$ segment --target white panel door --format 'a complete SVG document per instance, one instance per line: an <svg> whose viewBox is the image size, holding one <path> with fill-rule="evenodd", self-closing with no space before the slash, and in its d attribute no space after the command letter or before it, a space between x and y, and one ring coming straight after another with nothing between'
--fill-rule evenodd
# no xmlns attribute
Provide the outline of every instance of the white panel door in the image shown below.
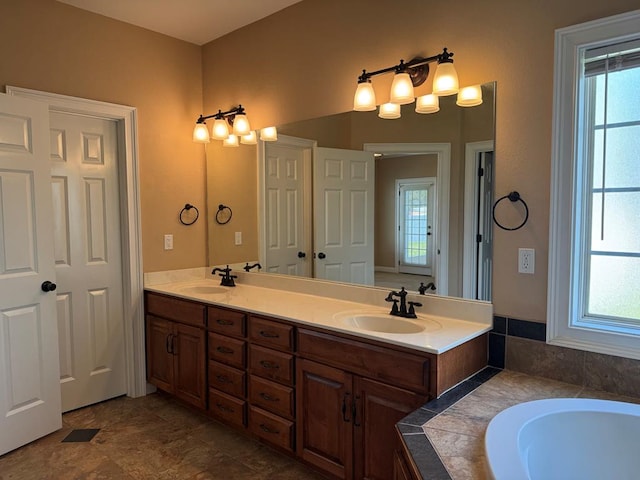
<svg viewBox="0 0 640 480"><path fill-rule="evenodd" d="M118 396L126 393L123 292L117 157L117 134L115 121L106 120L61 113L51 113L50 150L51 181L54 227L55 267L58 287L57 302L60 360L60 380L62 395L62 410L67 411Z"/></svg>
<svg viewBox="0 0 640 480"><path fill-rule="evenodd" d="M314 160L314 215L315 267L316 277L331 280L361 284L374 285L374 157L372 152L357 151L328 148L317 148Z"/></svg>
<svg viewBox="0 0 640 480"><path fill-rule="evenodd" d="M305 233L305 211L310 210L305 203L304 187L305 183L305 149L301 147L280 145L275 142L266 142L265 147L265 195L266 223L265 227L266 255L264 268L267 272L303 276L311 276L311 255L310 238Z"/></svg>
<svg viewBox="0 0 640 480"><path fill-rule="evenodd" d="M0 455L12 450L61 428L61 416L58 353L58 333L56 323L56 296L54 292L44 292L41 287L45 281L55 282L52 212L51 204L47 106L39 103L0 94Z"/></svg>

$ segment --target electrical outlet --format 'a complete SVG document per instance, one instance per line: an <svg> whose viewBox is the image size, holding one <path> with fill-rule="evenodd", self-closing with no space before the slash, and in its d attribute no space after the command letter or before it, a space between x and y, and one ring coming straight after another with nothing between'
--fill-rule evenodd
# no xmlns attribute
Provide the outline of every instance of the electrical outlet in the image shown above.
<svg viewBox="0 0 640 480"><path fill-rule="evenodd" d="M235 232L235 245L242 245L242 232Z"/></svg>
<svg viewBox="0 0 640 480"><path fill-rule="evenodd" d="M164 237L164 250L172 250L173 248L173 235L171 234L165 234Z"/></svg>
<svg viewBox="0 0 640 480"><path fill-rule="evenodd" d="M535 270L535 250L528 248L519 248L518 253L518 272L528 274L534 274Z"/></svg>

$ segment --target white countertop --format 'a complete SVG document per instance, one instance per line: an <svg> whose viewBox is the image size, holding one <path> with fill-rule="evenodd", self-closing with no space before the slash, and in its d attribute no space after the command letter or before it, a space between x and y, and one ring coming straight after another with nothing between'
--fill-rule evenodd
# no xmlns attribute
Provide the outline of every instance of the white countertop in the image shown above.
<svg viewBox="0 0 640 480"><path fill-rule="evenodd" d="M380 315L401 321L408 320L389 316L390 306L375 305L280 289L240 283L248 275L240 273L235 287L220 287L219 278L182 279L174 282L179 276L167 277L168 283L145 282L145 289L151 291L218 306L227 307L290 321L304 325L314 326L436 354L442 353L484 333L492 329L491 321L487 322L486 306L482 304L478 321L461 320L444 316L418 313L418 318L407 321L424 326L425 330L418 333L389 333L367 330L351 325L347 317L356 314L367 314ZM427 296L422 296L418 299L424 303L431 301ZM206 293L207 289L213 289L216 293ZM376 295L381 297L380 301L384 303L384 295ZM322 289L322 282L318 282L318 288ZM433 297L433 302L443 301ZM384 294L384 290L372 292ZM288 283L294 280L285 279Z"/></svg>

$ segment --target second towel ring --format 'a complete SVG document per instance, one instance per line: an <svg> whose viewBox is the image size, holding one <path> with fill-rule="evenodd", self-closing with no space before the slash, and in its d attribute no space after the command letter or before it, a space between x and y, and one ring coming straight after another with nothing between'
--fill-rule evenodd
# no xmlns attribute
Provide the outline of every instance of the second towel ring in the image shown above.
<svg viewBox="0 0 640 480"><path fill-rule="evenodd" d="M192 205L187 203L184 207L180 212L179 217L180 222L184 225L188 226L193 224L198 220L199 216L199 211L196 207ZM186 223L183 219L183 214L191 209L195 210L196 214L195 218L191 221Z"/></svg>
<svg viewBox="0 0 640 480"><path fill-rule="evenodd" d="M215 219L218 224L223 225L227 223L231 220L232 216L232 212L231 208L223 204L219 204L218 209L215 216Z"/></svg>
<svg viewBox="0 0 640 480"><path fill-rule="evenodd" d="M500 198L494 203L492 211L493 220L497 226L504 230L510 231L514 231L520 229L525 225L528 220L529 214L529 210L527 204L521 197L517 191L513 191L506 195ZM503 200L508 198L512 202L520 201L524 205L525 211L525 217L521 224L515 227L506 227L499 223L495 215L495 211L498 204Z"/></svg>

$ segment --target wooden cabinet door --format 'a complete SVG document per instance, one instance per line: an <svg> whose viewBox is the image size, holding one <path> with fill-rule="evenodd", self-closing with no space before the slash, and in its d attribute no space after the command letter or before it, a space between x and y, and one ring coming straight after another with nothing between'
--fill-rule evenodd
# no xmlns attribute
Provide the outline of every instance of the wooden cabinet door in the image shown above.
<svg viewBox="0 0 640 480"><path fill-rule="evenodd" d="M174 377L174 370L173 365L174 359L171 353L172 331L173 323L167 320L150 315L146 315L147 327L147 335L146 339L147 355L147 379L150 383L167 392L173 393Z"/></svg>
<svg viewBox="0 0 640 480"><path fill-rule="evenodd" d="M341 479L353 479L353 464L352 460L353 442L353 428L351 412L352 376L345 371L302 359L298 363L296 392L297 398L297 454L306 461Z"/></svg>
<svg viewBox="0 0 640 480"><path fill-rule="evenodd" d="M376 480L386 480L394 478L394 451L396 447L396 423L427 401L425 397L412 392L358 376L354 380L354 399L356 406L353 422L354 428L354 445L355 477L359 479Z"/></svg>
<svg viewBox="0 0 640 480"><path fill-rule="evenodd" d="M173 343L174 363L174 392L177 397L199 408L206 408L205 369L205 330L198 328L176 323L174 327L175 338Z"/></svg>

